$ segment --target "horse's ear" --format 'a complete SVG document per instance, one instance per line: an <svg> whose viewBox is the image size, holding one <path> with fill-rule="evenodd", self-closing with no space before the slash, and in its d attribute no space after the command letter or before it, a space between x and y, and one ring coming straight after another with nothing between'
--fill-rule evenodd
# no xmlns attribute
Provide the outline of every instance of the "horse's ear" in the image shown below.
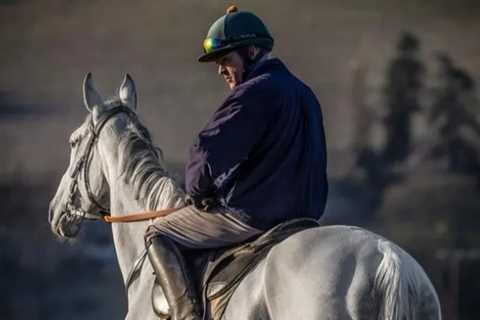
<svg viewBox="0 0 480 320"><path fill-rule="evenodd" d="M94 87L91 72L87 73L84 79L83 86L83 96L84 104L88 111L91 112L93 111L95 107L99 107L103 106L103 100L100 95L96 90Z"/></svg>
<svg viewBox="0 0 480 320"><path fill-rule="evenodd" d="M119 90L119 96L122 103L133 110L135 110L137 106L137 96L135 84L133 80L129 74L126 74L122 83Z"/></svg>

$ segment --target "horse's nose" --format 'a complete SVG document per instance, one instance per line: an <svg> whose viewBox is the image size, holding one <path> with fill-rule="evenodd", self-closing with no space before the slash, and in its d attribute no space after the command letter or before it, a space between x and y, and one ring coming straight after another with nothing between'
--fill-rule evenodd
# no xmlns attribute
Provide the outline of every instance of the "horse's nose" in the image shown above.
<svg viewBox="0 0 480 320"><path fill-rule="evenodd" d="M54 201L52 200L49 205L48 214L48 222L51 224L53 217L54 213L53 215Z"/></svg>

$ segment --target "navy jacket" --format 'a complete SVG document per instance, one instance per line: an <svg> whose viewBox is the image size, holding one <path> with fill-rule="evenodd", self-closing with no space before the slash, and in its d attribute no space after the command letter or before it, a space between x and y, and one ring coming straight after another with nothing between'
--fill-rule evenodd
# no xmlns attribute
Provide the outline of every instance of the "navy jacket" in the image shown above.
<svg viewBox="0 0 480 320"><path fill-rule="evenodd" d="M309 217L317 219L323 214L328 190L326 171L326 148L321 108L312 90L291 74L279 59L268 59L250 73L245 82L235 87L198 136L196 143L191 147L191 157L186 167L186 191L196 201L208 198L215 199L223 208L247 224L264 230L284 221L301 217Z"/></svg>

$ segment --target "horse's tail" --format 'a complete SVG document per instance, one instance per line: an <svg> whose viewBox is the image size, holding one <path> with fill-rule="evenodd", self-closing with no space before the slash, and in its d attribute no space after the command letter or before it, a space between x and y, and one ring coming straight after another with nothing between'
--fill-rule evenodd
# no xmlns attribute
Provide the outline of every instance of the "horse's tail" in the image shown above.
<svg viewBox="0 0 480 320"><path fill-rule="evenodd" d="M381 261L376 271L374 286L380 304L378 320L441 320L441 313L439 301L434 288L421 266L410 256L391 242L381 239L378 243L378 250L383 256Z"/></svg>

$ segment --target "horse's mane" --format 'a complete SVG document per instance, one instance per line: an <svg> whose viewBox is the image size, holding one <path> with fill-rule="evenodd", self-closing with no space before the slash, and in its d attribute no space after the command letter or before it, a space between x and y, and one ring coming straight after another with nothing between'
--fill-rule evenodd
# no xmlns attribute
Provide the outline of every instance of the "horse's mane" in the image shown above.
<svg viewBox="0 0 480 320"><path fill-rule="evenodd" d="M120 137L119 149L120 165L122 176L125 182L133 186L134 195L135 199L141 202L147 210L157 210L167 208L178 207L184 205L184 192L166 170L161 149L153 145L150 133L146 127L141 124L137 117L130 117L131 121L127 121L125 132Z"/></svg>

